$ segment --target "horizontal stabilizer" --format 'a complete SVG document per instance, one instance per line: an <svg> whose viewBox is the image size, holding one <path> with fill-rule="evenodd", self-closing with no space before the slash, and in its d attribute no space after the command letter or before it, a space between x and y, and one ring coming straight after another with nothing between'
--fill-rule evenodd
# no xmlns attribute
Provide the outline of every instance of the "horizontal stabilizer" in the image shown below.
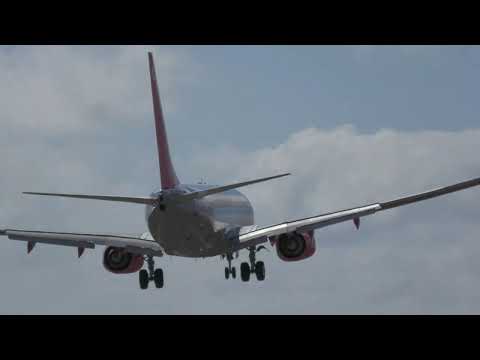
<svg viewBox="0 0 480 360"><path fill-rule="evenodd" d="M23 194L30 195L46 196L71 198L78 199L97 200L130 203L149 205L155 205L158 203L158 199L149 197L126 197L112 196L94 195L74 194L52 193L28 192L23 192ZM204 197L210 195L250 185L275 179L290 175L290 173L244 182L223 186L215 187L205 190L184 194L170 198L175 202L186 202Z"/></svg>
<svg viewBox="0 0 480 360"><path fill-rule="evenodd" d="M130 203L143 204L147 204L151 205L155 204L157 200L153 198L141 197L130 197L108 196L94 195L72 194L49 193L27 192L23 192L23 194L32 195L46 196L59 197L71 198L80 199L97 200L119 202Z"/></svg>
<svg viewBox="0 0 480 360"><path fill-rule="evenodd" d="M179 198L175 198L176 201L189 201L211 195L242 187L254 184L271 180L291 175L290 173L283 174L254 180L245 182L237 183L229 185L216 187L209 189L195 192L183 195Z"/></svg>

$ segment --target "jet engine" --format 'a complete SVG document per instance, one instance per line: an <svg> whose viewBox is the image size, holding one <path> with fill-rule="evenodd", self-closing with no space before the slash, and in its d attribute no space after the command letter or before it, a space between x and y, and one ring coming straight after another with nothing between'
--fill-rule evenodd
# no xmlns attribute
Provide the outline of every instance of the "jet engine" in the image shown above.
<svg viewBox="0 0 480 360"><path fill-rule="evenodd" d="M144 262L144 257L141 255L136 255L128 252L121 248L109 247L104 252L103 260L103 264L106 269L111 272L117 274L128 274L137 272L142 269Z"/></svg>
<svg viewBox="0 0 480 360"><path fill-rule="evenodd" d="M274 241L277 251L278 256L284 261L290 262L303 260L310 257L314 255L316 248L315 240L313 231L299 233L295 232L281 235L277 237Z"/></svg>

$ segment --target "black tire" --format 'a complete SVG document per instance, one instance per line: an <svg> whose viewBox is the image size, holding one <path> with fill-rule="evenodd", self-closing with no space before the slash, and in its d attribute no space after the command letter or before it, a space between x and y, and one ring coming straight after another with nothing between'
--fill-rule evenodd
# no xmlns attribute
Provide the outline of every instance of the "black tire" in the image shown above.
<svg viewBox="0 0 480 360"><path fill-rule="evenodd" d="M231 274L232 274L232 278L235 279L236 279L236 268L234 267L232 267Z"/></svg>
<svg viewBox="0 0 480 360"><path fill-rule="evenodd" d="M164 281L163 270L161 269L156 269L154 272L154 281L156 288L163 288L164 286Z"/></svg>
<svg viewBox="0 0 480 360"><path fill-rule="evenodd" d="M225 279L229 279L229 273L230 275L228 267L225 267Z"/></svg>
<svg viewBox="0 0 480 360"><path fill-rule="evenodd" d="M265 278L265 266L263 262L261 261L260 261L256 263L255 267L255 271L256 277L258 281L263 281Z"/></svg>
<svg viewBox="0 0 480 360"><path fill-rule="evenodd" d="M248 263L244 262L245 263L242 263L240 268L241 270L241 278L243 282L248 282L250 279L250 267Z"/></svg>
<svg viewBox="0 0 480 360"><path fill-rule="evenodd" d="M140 288L143 290L147 289L148 287L149 280L149 276L147 270L141 270L139 273L139 278Z"/></svg>

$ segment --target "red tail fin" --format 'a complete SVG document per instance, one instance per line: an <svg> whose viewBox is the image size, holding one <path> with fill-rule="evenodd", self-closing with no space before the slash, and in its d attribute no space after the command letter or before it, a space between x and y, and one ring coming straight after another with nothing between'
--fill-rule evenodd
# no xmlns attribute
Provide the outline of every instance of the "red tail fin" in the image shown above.
<svg viewBox="0 0 480 360"><path fill-rule="evenodd" d="M150 51L148 54L149 60L150 74L152 91L154 115L155 119L156 133L160 172L161 182L162 189L170 189L179 184L170 156L167 136L162 109L159 93L153 57L153 55Z"/></svg>

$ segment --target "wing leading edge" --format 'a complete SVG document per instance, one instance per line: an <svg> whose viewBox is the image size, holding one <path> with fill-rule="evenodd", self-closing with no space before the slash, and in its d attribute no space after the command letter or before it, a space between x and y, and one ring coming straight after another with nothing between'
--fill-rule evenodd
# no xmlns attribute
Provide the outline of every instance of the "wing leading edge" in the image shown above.
<svg viewBox="0 0 480 360"><path fill-rule="evenodd" d="M466 189L480 185L480 178L476 178L448 186L417 194L404 197L389 201L376 203L364 206L324 214L308 218L291 221L259 229L253 229L249 228L239 234L236 240L237 248L240 249L266 242L272 237L296 231L301 232L313 230L339 223L353 220L358 229L361 217L368 216L380 211L387 210L414 203L430 199Z"/></svg>

